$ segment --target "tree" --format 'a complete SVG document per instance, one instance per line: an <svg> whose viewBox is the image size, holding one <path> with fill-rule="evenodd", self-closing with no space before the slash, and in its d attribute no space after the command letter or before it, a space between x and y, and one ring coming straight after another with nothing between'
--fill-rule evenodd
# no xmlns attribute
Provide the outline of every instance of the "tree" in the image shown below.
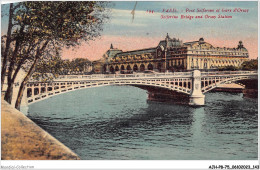
<svg viewBox="0 0 260 170"><path fill-rule="evenodd" d="M244 70L258 70L258 60L248 60L250 61L246 61L241 64L241 69Z"/></svg>
<svg viewBox="0 0 260 170"><path fill-rule="evenodd" d="M232 65L230 65L228 66L219 67L218 70L220 71L235 71L239 70L239 67L237 67Z"/></svg>
<svg viewBox="0 0 260 170"><path fill-rule="evenodd" d="M78 58L71 60L73 61L66 60L62 60L58 55L48 58L46 59L48 60L41 60L41 61L37 63L36 67L35 72L37 72L37 78L44 77L46 77L46 73L51 73L54 75L61 75L68 74L68 72L78 72L82 73L83 72L86 65L90 65L91 63L88 59L84 58Z"/></svg>
<svg viewBox="0 0 260 170"><path fill-rule="evenodd" d="M51 73L54 77L57 77L57 75L62 74L62 68L64 67L64 63L62 59L58 56L54 56L54 57L47 58L46 60L43 59L39 61L36 65L35 71L34 74L34 79L39 80L41 78L46 78L50 75L47 73Z"/></svg>
<svg viewBox="0 0 260 170"><path fill-rule="evenodd" d="M7 80L8 85L7 90L5 96L5 100L11 104L12 96L13 85L14 81L26 57L21 57L22 54L23 56L23 52L27 50L25 44L23 50L21 47L23 43L25 36L24 37L25 24L19 24L20 17L18 16L22 14L22 3L15 4L17 5L10 4L9 13L9 19L7 35L2 37L6 37L6 45L5 49L3 48L2 48L4 51L3 55L2 74L1 82L2 86L4 84L5 76L7 68L7 63L9 60L9 64ZM17 65L16 69L14 72L15 66L16 63ZM28 49L27 53L30 53L28 52L32 49Z"/></svg>
<svg viewBox="0 0 260 170"><path fill-rule="evenodd" d="M90 62L88 59L80 58L75 58L77 59L73 59L70 63L71 67L70 68L71 71L75 71L82 72L84 71L84 68L87 63L91 63Z"/></svg>
<svg viewBox="0 0 260 170"><path fill-rule="evenodd" d="M105 9L107 2L91 2L87 1L81 2L68 1L56 2L32 2L21 2L17 8L13 10L13 4L10 4L9 18L9 25L13 26L10 34L9 27L8 29L5 42L5 47L4 51L8 54L3 56L3 60L9 61L8 78L8 88L4 99L11 103L12 93L12 87L17 74L25 63L29 63L27 73L20 86L15 106L18 110L19 109L25 86L34 71L37 64L40 61L45 57L50 57L50 54L62 47L67 47L79 45L82 42L92 40L98 36L102 30L103 23L108 19L107 14ZM7 63L3 62L2 71L7 67ZM13 42L13 46L8 42L12 40ZM1 83L3 84L4 78ZM11 46L13 48L9 50Z"/></svg>
<svg viewBox="0 0 260 170"><path fill-rule="evenodd" d="M8 55L12 40L11 33L12 35L12 30L15 25L12 21L14 17L14 10L18 8L20 4L18 3L15 7L12 2L9 7L9 12L8 23L7 34L3 36L2 36L1 40L2 44L1 49L2 53L1 54L3 59L2 62L1 80L1 91L3 86L4 82L6 73L8 59Z"/></svg>

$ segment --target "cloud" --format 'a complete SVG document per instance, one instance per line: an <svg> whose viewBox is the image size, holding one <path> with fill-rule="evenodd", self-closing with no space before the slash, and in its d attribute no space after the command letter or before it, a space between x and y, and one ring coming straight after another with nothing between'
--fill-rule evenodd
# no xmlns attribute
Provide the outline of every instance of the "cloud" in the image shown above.
<svg viewBox="0 0 260 170"><path fill-rule="evenodd" d="M138 26L136 27L143 27L147 26L147 20L155 20L156 18L155 19L156 15L159 19L160 15L161 14L155 13L154 15L150 15L146 12L145 11L135 10L134 19L133 23L132 20L133 15L131 14L132 10L127 10L113 9L111 10L112 12L111 20L110 24L117 25L123 27L121 26L132 27Z"/></svg>

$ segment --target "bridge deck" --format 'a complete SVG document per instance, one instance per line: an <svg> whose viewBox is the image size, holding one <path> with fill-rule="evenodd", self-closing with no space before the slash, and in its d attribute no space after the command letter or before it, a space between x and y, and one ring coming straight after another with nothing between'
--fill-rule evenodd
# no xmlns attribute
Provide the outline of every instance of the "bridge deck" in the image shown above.
<svg viewBox="0 0 260 170"><path fill-rule="evenodd" d="M28 83L27 88L31 90L32 96L28 96L27 100L29 104L40 101L52 96L61 94L67 92L84 88L88 88L101 86L114 85L142 85L165 88L166 89L171 90L190 95L194 91L193 86L194 80L201 82L195 86L200 88L201 94L209 91L217 87L222 84L227 84L238 80L245 79L252 77L257 77L257 71L223 71L221 72L199 72L199 80L193 76L194 72L183 72L147 74L143 73L127 74L110 74L76 75L68 75L60 76L56 79L49 82L42 82L32 81ZM43 89L41 88L45 88L43 92L39 92Z"/></svg>

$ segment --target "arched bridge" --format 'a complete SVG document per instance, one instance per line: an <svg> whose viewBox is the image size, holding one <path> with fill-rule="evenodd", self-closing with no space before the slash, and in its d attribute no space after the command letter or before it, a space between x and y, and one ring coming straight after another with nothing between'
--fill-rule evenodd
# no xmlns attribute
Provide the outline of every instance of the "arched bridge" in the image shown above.
<svg viewBox="0 0 260 170"><path fill-rule="evenodd" d="M226 84L246 79L257 79L258 71L233 71L211 72L200 72L199 70L195 70L191 72L160 73L154 74L136 73L138 74L111 74L89 75L70 75L60 76L56 79L50 82L38 82L32 81L28 83L25 91L25 95L27 103L30 104L46 99L49 97L60 94L80 89L111 85L137 85L158 87L186 94L190 96L190 105L205 105L205 99L204 93L205 93L217 87L222 84Z"/></svg>

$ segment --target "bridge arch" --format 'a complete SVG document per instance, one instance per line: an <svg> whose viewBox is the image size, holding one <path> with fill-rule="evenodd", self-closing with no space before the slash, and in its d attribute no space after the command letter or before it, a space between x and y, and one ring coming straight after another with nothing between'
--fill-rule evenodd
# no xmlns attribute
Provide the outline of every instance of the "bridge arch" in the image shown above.
<svg viewBox="0 0 260 170"><path fill-rule="evenodd" d="M44 100L50 97L69 92L82 89L89 88L99 87L113 85L122 85L139 86L156 87L165 89L189 95L191 92L190 85L188 86L185 81L185 83L177 82L179 83L170 83L170 79L166 79L163 81L152 81L146 80L148 81L138 80L133 80L131 81L127 80L123 81L103 82L87 82L89 83L82 82L75 84L74 83L69 86L63 86L66 88L59 88L58 86L54 86L54 88L50 87L47 87L48 92L47 90L43 93L37 92L39 93L35 93L32 95L28 95L27 99L29 105L30 104ZM33 88L27 88L27 94L28 92L29 94L32 89L38 89L39 91L39 88L35 87L36 88L31 87ZM175 80L179 81L179 78Z"/></svg>
<svg viewBox="0 0 260 170"><path fill-rule="evenodd" d="M210 91L216 88L220 85L225 84L234 83L240 80L245 80L256 79L249 76L242 76L240 77L236 76L238 77L233 77L217 80L205 81L204 87L202 87L202 93L205 93Z"/></svg>

